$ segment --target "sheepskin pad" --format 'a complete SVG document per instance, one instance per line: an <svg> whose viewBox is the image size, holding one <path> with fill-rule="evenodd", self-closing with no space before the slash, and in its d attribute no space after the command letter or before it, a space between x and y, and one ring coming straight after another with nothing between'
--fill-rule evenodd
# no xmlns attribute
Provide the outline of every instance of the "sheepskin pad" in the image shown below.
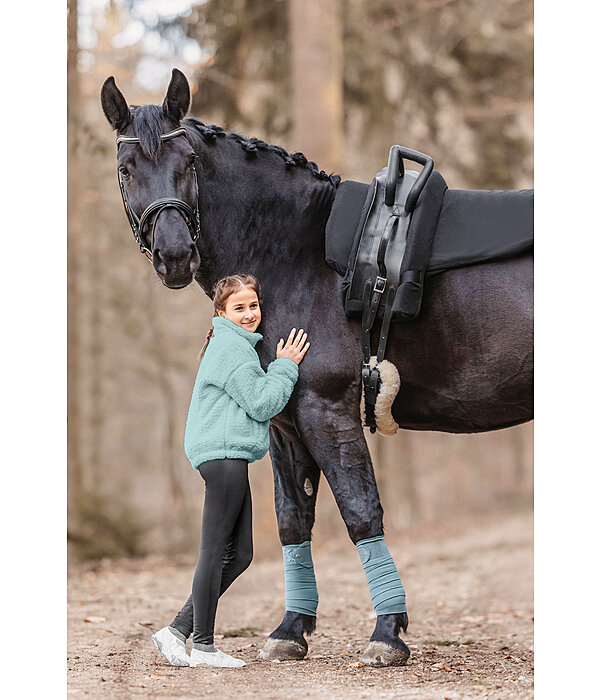
<svg viewBox="0 0 600 700"><path fill-rule="evenodd" d="M392 362L384 359L379 365L380 376L381 380L381 387L376 400L375 409L375 417L378 432L383 435L391 435L395 434L399 427L392 415L391 408L394 400L400 388L401 383L398 370ZM365 421L364 398L364 390L361 394L361 419L364 426ZM370 366L372 370L377 364L376 355L370 356Z"/></svg>

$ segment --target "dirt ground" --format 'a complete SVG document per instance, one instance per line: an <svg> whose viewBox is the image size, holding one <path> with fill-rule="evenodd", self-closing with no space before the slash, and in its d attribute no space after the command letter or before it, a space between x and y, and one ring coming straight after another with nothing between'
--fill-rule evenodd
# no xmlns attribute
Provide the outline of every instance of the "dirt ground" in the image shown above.
<svg viewBox="0 0 600 700"><path fill-rule="evenodd" d="M533 518L530 512L500 516L488 516L447 527L423 530L387 539L406 588L410 625L404 638L412 652L407 666L377 669L359 665L358 659L366 647L375 619L357 552L349 541L312 547L320 597L317 631L309 639L309 653L303 661L259 662L258 653L270 631L279 624L283 611L283 566L281 560L255 562L222 598L217 617L217 646L247 661L243 669L172 668L151 644L150 633L169 623L189 593L194 561L151 558L140 560L111 560L72 566L69 577L68 694L99 698L189 698L204 697L229 698L413 698L437 700L533 698Z"/></svg>

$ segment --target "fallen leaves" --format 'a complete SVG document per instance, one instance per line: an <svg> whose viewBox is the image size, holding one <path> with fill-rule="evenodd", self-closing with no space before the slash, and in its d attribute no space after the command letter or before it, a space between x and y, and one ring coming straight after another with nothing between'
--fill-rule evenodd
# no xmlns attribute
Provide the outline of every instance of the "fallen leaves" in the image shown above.
<svg viewBox="0 0 600 700"><path fill-rule="evenodd" d="M90 616L83 619L83 621L87 623L99 623L106 622L106 618L101 616Z"/></svg>
<svg viewBox="0 0 600 700"><path fill-rule="evenodd" d="M440 663L431 666L432 669L436 670L440 670L448 672L452 672L456 669L452 669L452 668L447 666Z"/></svg>

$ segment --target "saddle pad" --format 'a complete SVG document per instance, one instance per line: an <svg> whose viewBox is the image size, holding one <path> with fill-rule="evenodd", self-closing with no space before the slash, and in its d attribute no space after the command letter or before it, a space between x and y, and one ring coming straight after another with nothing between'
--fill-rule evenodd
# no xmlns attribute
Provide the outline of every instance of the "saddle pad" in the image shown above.
<svg viewBox="0 0 600 700"><path fill-rule="evenodd" d="M427 275L437 274L452 269L469 265L514 257L533 249L533 214L534 190L503 190L499 191L475 190L446 190L427 269Z"/></svg>
<svg viewBox="0 0 600 700"><path fill-rule="evenodd" d="M512 190L498 191L476 190L449 190L445 192L427 269L427 276L469 265L514 257L533 248L533 190ZM357 221L361 218L362 210L368 207L369 184L347 180L340 183L326 230L326 262L342 276L346 273Z"/></svg>
<svg viewBox="0 0 600 700"><path fill-rule="evenodd" d="M350 180L344 180L339 184L329 218L326 225L325 254L326 263L343 277L346 272L358 222L370 201L366 199L369 192L369 184Z"/></svg>

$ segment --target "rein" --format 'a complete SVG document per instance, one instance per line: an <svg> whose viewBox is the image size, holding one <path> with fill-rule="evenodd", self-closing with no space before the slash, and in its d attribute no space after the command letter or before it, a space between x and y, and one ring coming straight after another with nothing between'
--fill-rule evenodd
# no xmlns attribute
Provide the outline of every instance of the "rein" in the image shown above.
<svg viewBox="0 0 600 700"><path fill-rule="evenodd" d="M121 173L117 167L117 177L125 211L135 239L139 246L140 252L144 254L148 261L152 263L153 258L151 250L154 238L154 230L160 213L168 208L173 208L181 214L187 225L193 242L195 243L200 233L199 198L199 183L195 161L192 165L196 187L196 208L192 209L186 202L177 198L161 198L154 201L147 206L139 218L131 207ZM161 140L169 140L180 135L186 135L186 130L183 126L160 136ZM116 140L117 150L120 143L140 143L140 139L136 137L120 135ZM144 230L150 219L155 214L151 229L150 242L150 248L146 243L144 236Z"/></svg>

